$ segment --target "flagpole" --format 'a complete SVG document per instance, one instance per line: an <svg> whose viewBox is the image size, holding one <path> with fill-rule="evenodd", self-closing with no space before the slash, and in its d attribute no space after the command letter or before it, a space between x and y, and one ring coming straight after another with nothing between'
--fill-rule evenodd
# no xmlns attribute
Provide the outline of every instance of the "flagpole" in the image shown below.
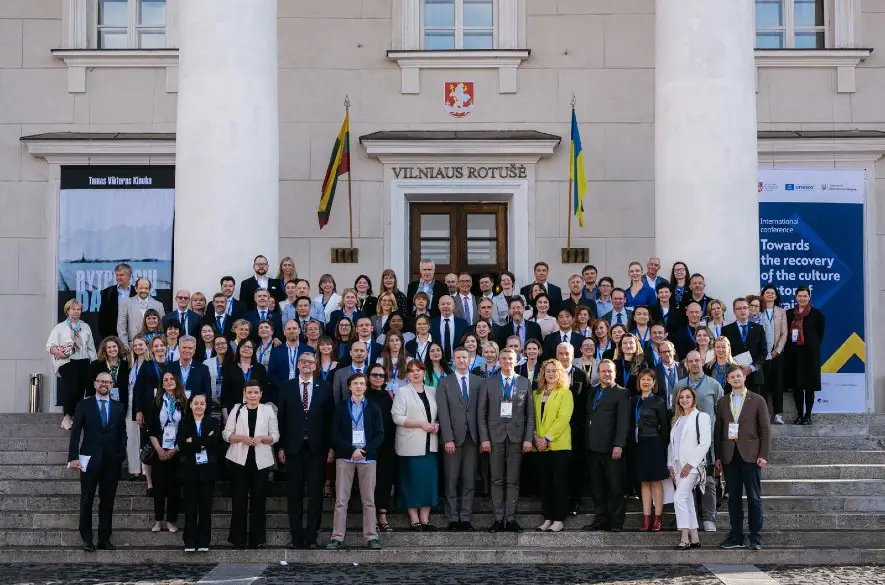
<svg viewBox="0 0 885 585"><path fill-rule="evenodd" d="M350 161L350 166L348 169L348 196L349 218L349 247L353 250L353 216L352 193L352 168L353 160L351 156ZM349 121L349 112L351 103L348 95L346 94L344 105L345 105L346 113ZM347 142L346 149L350 155L350 125L348 124Z"/></svg>
<svg viewBox="0 0 885 585"><path fill-rule="evenodd" d="M574 154L570 149L570 155L571 159L569 163L569 188L567 194L567 211L568 221L567 244L567 248L571 250L571 239L572 209L572 205L574 185L574 177L572 177L572 168L575 163ZM576 97L574 93L572 93L570 102L571 106L572 114L574 114L576 106ZM574 115L570 120L570 128L571 126L571 121L574 120Z"/></svg>

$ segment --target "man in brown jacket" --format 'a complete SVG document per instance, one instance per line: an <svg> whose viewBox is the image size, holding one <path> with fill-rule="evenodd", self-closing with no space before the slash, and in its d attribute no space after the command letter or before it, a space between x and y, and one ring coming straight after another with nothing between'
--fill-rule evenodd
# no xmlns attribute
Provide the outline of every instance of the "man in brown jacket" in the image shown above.
<svg viewBox="0 0 885 585"><path fill-rule="evenodd" d="M727 538L720 546L725 549L744 548L742 499L744 486L747 491L749 530L749 549L761 550L761 533L763 522L763 514L761 498L761 471L767 463L771 442L771 431L769 415L765 399L761 395L748 391L745 384L745 377L740 365L731 365L727 372L727 379L732 391L717 402L714 441L718 457L715 463L717 470L724 470L729 500L728 504L731 529Z"/></svg>

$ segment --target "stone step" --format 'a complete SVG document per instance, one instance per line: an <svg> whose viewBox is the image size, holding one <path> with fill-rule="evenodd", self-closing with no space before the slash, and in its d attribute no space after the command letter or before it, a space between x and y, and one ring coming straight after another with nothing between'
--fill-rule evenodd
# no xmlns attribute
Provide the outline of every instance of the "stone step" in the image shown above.
<svg viewBox="0 0 885 585"><path fill-rule="evenodd" d="M850 530L885 529L885 512L866 513L834 512L775 512L767 510L765 516L765 528L772 530ZM77 530L79 514L75 509L45 513L5 511L0 517L0 529L40 529ZM153 525L153 513L149 511L136 511L122 512L116 511L115 524L119 527L135 528L142 527L146 530ZM268 529L288 529L288 516L284 511L267 512L266 519ZM517 519L524 528L540 525L544 519L540 513L530 511L520 512ZM484 530L493 524L494 515L488 512L476 512L474 516L474 526ZM566 523L569 528L576 529L592 521L592 514L580 514L575 517L569 517ZM230 512L218 512L213 515L213 526L220 529L228 529L230 522ZM391 526L400 529L408 529L407 515L397 512L389 516ZM638 529L642 522L642 513L637 511L628 514L624 529ZM717 515L717 525L720 531L729 529L728 513L723 511ZM361 516L358 512L348 515L348 526L352 529L361 529ZM665 527L675 527L675 516L667 511L665 515ZM332 515L326 512L323 516L323 527L331 527ZM442 514L434 513L433 522L440 524L448 524Z"/></svg>
<svg viewBox="0 0 885 585"><path fill-rule="evenodd" d="M849 437L775 436L772 440L771 452L787 452L833 450L850 451L848 450L879 451L885 450L885 438L879 437L853 436Z"/></svg>
<svg viewBox="0 0 885 585"><path fill-rule="evenodd" d="M400 547L418 546L429 547L501 548L508 547L545 547L549 546L582 548L633 547L651 548L672 546L677 536L672 530L658 533L638 532L607 533L603 532L581 532L578 525L574 530L567 530L555 535L538 533L529 527L521 534L478 531L471 533L452 533L445 531L430 533L414 533L407 530L381 534L380 538L385 546ZM885 533L878 531L774 531L764 532L765 546L775 547L885 548ZM43 546L76 547L82 542L76 530L23 530L5 529L0 531L0 547ZM152 534L148 529L136 530L127 529L113 531L112 541L119 547L132 548L173 548L182 546L182 533L173 534L166 531ZM291 539L288 529L267 530L267 546L272 547L285 547ZM345 541L349 546L360 547L364 542L360 529L348 531ZM212 546L227 546L227 529L220 528L213 531ZM701 533L701 540L709 545L718 544L725 534ZM323 530L320 537L323 543L329 538L329 530Z"/></svg>
<svg viewBox="0 0 885 585"><path fill-rule="evenodd" d="M848 450L812 450L771 452L769 463L774 466L785 465L826 465L853 464L864 465L868 464L881 465L885 464L885 450ZM1 458L4 453L0 453Z"/></svg>
<svg viewBox="0 0 885 585"><path fill-rule="evenodd" d="M207 553L187 554L180 549L135 548L87 553L78 548L40 547L6 548L0 552L0 563L64 564L69 563L114 564L247 563L277 564L282 561L292 564L331 564L342 566L352 563L441 564L571 564L635 564L638 560L636 547L581 548L556 546L558 535L543 535L551 537L547 547L487 547L471 549L460 547L390 547L380 551L357 549L345 551L303 551L274 548L259 550L234 550L227 548L216 548ZM681 564L693 565L708 564L775 565L876 565L885 563L885 549L825 548L766 548L760 551L742 550L723 550L716 548L721 538L706 541L704 548L676 553L672 545L644 548L641 553L643 563L664 565Z"/></svg>

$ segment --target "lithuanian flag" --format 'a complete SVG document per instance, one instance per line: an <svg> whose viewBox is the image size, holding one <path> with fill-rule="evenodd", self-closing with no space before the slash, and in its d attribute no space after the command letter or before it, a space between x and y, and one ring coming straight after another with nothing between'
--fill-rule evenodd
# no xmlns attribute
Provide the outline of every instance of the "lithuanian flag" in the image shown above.
<svg viewBox="0 0 885 585"><path fill-rule="evenodd" d="M350 145L349 122L349 113L347 113L343 124L336 140L322 187L322 194L318 209L318 215L320 230L328 223L339 177L350 172Z"/></svg>
<svg viewBox="0 0 885 585"><path fill-rule="evenodd" d="M572 113L571 142L570 177L571 203L574 215L578 217L578 223L580 227L584 227L584 218L583 214L584 210L583 202L588 189L582 146L579 128L575 110L573 107Z"/></svg>

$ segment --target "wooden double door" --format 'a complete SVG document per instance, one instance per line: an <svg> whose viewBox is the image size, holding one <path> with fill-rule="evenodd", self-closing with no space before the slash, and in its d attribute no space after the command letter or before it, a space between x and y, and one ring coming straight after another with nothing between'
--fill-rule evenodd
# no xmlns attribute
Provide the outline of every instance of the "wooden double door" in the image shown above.
<svg viewBox="0 0 885 585"><path fill-rule="evenodd" d="M508 250L507 217L507 203L416 203L410 205L410 260L411 280L418 279L420 259L427 258L435 262L437 280L443 281L446 274L466 272L473 276L474 292L478 292L478 277L482 274L491 274L496 284L499 275L507 269Z"/></svg>

